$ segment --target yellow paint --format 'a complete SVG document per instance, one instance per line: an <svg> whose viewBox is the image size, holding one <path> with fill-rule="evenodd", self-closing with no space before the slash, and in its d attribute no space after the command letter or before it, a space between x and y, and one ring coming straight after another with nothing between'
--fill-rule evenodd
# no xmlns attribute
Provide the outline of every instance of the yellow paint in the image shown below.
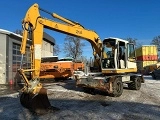
<svg viewBox="0 0 160 120"><path fill-rule="evenodd" d="M112 70L108 69L110 70L105 69L105 71L103 68L102 73L106 74L111 73L117 74L126 73L137 72L137 69L135 68L130 68L128 69L119 69L113 70L115 69Z"/></svg>
<svg viewBox="0 0 160 120"><path fill-rule="evenodd" d="M158 62L156 61L137 61L137 66L138 70L144 70L145 67L151 65L156 64Z"/></svg>
<svg viewBox="0 0 160 120"><path fill-rule="evenodd" d="M143 46L137 49L136 50L136 56L138 57L139 56L152 55L158 55L157 46L155 45L143 45Z"/></svg>

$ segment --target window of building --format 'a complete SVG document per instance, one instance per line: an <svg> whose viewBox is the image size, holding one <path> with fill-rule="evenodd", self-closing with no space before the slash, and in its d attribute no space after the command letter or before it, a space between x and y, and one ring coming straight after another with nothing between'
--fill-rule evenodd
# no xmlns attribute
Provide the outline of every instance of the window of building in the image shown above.
<svg viewBox="0 0 160 120"><path fill-rule="evenodd" d="M12 62L13 68L13 72L17 72L17 70L20 66L21 60L20 45L20 44L13 43L13 53L12 51L13 55L13 58L12 56L13 61ZM21 67L26 68L30 68L30 50L28 46L26 49L26 54L24 54L23 61L23 66Z"/></svg>

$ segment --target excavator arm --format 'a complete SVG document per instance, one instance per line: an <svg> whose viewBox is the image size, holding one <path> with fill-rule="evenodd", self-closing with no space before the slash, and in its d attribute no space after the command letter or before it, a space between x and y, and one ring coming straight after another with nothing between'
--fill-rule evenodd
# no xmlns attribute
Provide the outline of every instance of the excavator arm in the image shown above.
<svg viewBox="0 0 160 120"><path fill-rule="evenodd" d="M40 70L41 56L41 51L43 32L44 28L46 28L55 31L70 35L84 39L90 42L93 48L94 48L93 53L96 57L97 54L100 58L101 54L102 43L98 35L93 31L85 29L84 27L77 23L73 22L58 15L54 13L53 14L40 8L39 8L38 4L35 4L31 6L27 12L22 24L24 29L23 34L23 38L21 46L21 54L25 54L26 43L27 41L27 36L28 32L31 32L32 34L32 57L32 62L31 60L32 65L31 67L33 72L32 73L33 77L39 77ZM52 15L53 17L58 19L64 22L65 23L62 23L47 19L40 16L39 11L40 10L44 11Z"/></svg>
<svg viewBox="0 0 160 120"><path fill-rule="evenodd" d="M31 34L32 45L30 46L31 54L31 69L26 69L26 70L22 68L19 69L19 72L23 79L25 83L25 84L21 91L22 91L22 95L21 100L22 105L26 107L26 104L28 101L26 101L26 96L30 98L31 98L30 102L31 101L35 101L36 100L32 100L36 96L40 97L43 93L43 98L42 96L43 101L37 98L35 103L29 104L29 106L33 109L38 108L38 106L33 108L31 105L35 105L36 103L46 104L43 108L47 109L46 108L50 107L50 105L48 99L46 90L42 87L42 85L39 81L40 68L41 60L41 49L42 45L43 35L44 28L62 33L81 38L86 40L91 43L93 50L94 57L95 56L101 56L102 44L102 43L99 37L96 33L96 32L86 29L81 25L80 24L67 19L60 16L54 13L51 13L39 7L38 4L33 4L28 10L25 17L22 22L23 29L23 33L22 42L20 50L22 55L25 54L26 44L28 38L28 34ZM59 22L48 19L41 16L39 12L40 10L49 14L58 19L62 21L63 22ZM30 80L26 77L25 72L29 72L32 73L31 76L31 80ZM46 98L46 99L45 103L44 102L44 98Z"/></svg>

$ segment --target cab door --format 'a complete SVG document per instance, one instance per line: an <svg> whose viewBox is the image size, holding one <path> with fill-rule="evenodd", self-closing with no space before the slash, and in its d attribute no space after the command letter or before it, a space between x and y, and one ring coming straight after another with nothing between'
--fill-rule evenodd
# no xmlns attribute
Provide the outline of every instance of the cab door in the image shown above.
<svg viewBox="0 0 160 120"><path fill-rule="evenodd" d="M130 43L128 43L128 52L127 50L128 54L128 61L133 62L137 61L136 60L135 48L134 44Z"/></svg>
<svg viewBox="0 0 160 120"><path fill-rule="evenodd" d="M127 56L126 51L127 51L126 48L126 43L122 41L120 41L118 42L117 53L117 68L120 69L125 69L126 67L126 63L127 65L126 60L126 54Z"/></svg>
<svg viewBox="0 0 160 120"><path fill-rule="evenodd" d="M136 57L135 51L135 47L134 44L130 43L128 43L127 46L127 68L133 68L135 72L137 70Z"/></svg>

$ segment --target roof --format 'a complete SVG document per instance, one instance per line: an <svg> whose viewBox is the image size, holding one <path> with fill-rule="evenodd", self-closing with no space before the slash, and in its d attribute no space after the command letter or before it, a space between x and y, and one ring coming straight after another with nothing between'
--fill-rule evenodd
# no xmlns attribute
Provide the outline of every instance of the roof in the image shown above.
<svg viewBox="0 0 160 120"><path fill-rule="evenodd" d="M109 38L105 38L104 40L111 39L117 40L128 43L128 41L126 40L114 37L107 37Z"/></svg>
<svg viewBox="0 0 160 120"><path fill-rule="evenodd" d="M59 56L44 56L46 57L41 57L44 58L54 58Z"/></svg>
<svg viewBox="0 0 160 120"><path fill-rule="evenodd" d="M52 44L53 45L55 45L55 39L48 34L44 32L43 37L44 40ZM17 34L13 32L7 30L1 29L0 28L0 33L4 34L17 36L17 37L21 38L23 37L19 34Z"/></svg>
<svg viewBox="0 0 160 120"><path fill-rule="evenodd" d="M43 34L43 39L52 44L55 45L55 39L45 32Z"/></svg>
<svg viewBox="0 0 160 120"><path fill-rule="evenodd" d="M0 29L0 33L6 34L9 35L14 35L18 37L22 38L22 36L18 34L8 31L9 30Z"/></svg>
<svg viewBox="0 0 160 120"><path fill-rule="evenodd" d="M156 46L158 45L154 45L150 44L152 45L141 45L144 46Z"/></svg>

